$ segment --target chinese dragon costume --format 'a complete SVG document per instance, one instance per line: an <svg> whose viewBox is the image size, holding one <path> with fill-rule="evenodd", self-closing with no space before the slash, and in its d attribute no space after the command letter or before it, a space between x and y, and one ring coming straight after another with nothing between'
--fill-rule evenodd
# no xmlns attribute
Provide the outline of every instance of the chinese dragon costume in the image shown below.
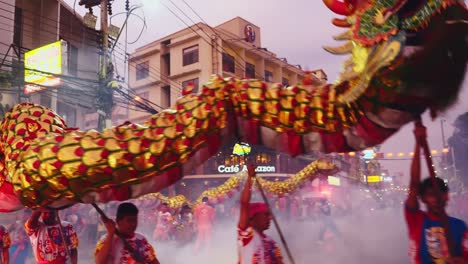
<svg viewBox="0 0 468 264"><path fill-rule="evenodd" d="M336 83L313 86L307 78L302 85L287 87L268 84L262 81L214 77L196 95L186 90L173 107L154 115L142 125L128 123L99 132L93 130L85 132L68 128L63 119L47 108L29 103L16 105L7 113L0 124L0 211L13 211L25 207L35 208L40 207L61 208L80 202L88 203L130 199L149 193L156 192L178 181L184 174L216 153L223 144L237 140L266 146L295 155L317 151L328 152L346 152L363 149L381 143L404 125L428 109L434 115L450 106L456 99L465 74L467 57L467 10L464 2L453 0L343 0L324 0L325 4L334 12L345 17L332 20L336 26L346 28L346 32L334 38L347 43L338 47L325 47L327 51L337 54L351 54L345 62L342 73Z"/></svg>

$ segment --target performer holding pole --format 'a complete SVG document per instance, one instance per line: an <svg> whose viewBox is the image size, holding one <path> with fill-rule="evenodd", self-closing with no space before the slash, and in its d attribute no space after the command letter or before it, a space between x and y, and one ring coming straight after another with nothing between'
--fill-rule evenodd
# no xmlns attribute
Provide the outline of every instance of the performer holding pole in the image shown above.
<svg viewBox="0 0 468 264"><path fill-rule="evenodd" d="M100 209L98 211L102 216L102 221L106 224L107 234L97 243L95 251L95 259L97 264L113 264L130 263L153 264L158 264L160 263L157 258L153 248L144 236L135 232L138 224L138 208L132 203L125 202L119 205L116 216L116 222L106 217ZM99 208L93 204L97 210Z"/></svg>
<svg viewBox="0 0 468 264"><path fill-rule="evenodd" d="M238 226L239 264L248 264L252 263L265 264L284 264L280 249L274 240L263 233L270 227L272 216L268 206L264 203L257 202L253 203L250 203L253 179L255 176L255 167L252 165L248 165L248 177L241 195L240 216Z"/></svg>
<svg viewBox="0 0 468 264"><path fill-rule="evenodd" d="M420 182L420 162L421 148L427 145L426 136L426 129L419 120L415 128L416 144L413 161L411 167L411 178L409 191L405 206L405 218L407 223L410 242L410 255L412 263L417 264L430 264L434 263L447 264L458 264L467 263L468 259L468 234L466 225L462 220L455 218L446 216L445 210L448 200L448 187L444 181L440 178L436 178L435 175ZM418 196L426 206L428 212L423 212L419 207ZM449 227L449 232L445 234L447 227ZM444 225L444 217L448 223Z"/></svg>
<svg viewBox="0 0 468 264"><path fill-rule="evenodd" d="M60 221L56 210L41 209L33 212L25 224L25 230L30 239L35 258L38 264L63 264L67 263L78 264L78 238L73 226L69 223L64 221Z"/></svg>

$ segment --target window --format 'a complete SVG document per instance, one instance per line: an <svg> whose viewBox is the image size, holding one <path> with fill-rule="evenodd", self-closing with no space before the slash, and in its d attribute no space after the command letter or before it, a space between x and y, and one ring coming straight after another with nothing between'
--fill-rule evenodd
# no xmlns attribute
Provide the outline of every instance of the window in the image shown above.
<svg viewBox="0 0 468 264"><path fill-rule="evenodd" d="M251 79L255 78L255 65L254 65L250 63L246 62L245 74L245 78Z"/></svg>
<svg viewBox="0 0 468 264"><path fill-rule="evenodd" d="M265 81L268 82L273 82L273 73L271 71L265 70Z"/></svg>
<svg viewBox="0 0 468 264"><path fill-rule="evenodd" d="M235 73L235 58L229 54L225 53L222 54L222 59L223 71L233 73Z"/></svg>
<svg viewBox="0 0 468 264"><path fill-rule="evenodd" d="M193 79L182 82L182 87L184 88L190 84L193 84L194 86L193 93L197 93L198 91L199 82L198 78L194 78L196 79Z"/></svg>
<svg viewBox="0 0 468 264"><path fill-rule="evenodd" d="M149 62L147 61L145 62L143 62L136 65L136 80L141 80L147 78L149 75Z"/></svg>
<svg viewBox="0 0 468 264"><path fill-rule="evenodd" d="M68 72L70 75L77 76L78 68L78 48L68 42Z"/></svg>
<svg viewBox="0 0 468 264"><path fill-rule="evenodd" d="M170 105L171 96L170 95L170 86L168 85L162 87L161 104L162 108L168 108Z"/></svg>
<svg viewBox="0 0 468 264"><path fill-rule="evenodd" d="M199 54L198 45L196 45L191 47L183 49L183 66L189 65L195 63L197 63L199 60Z"/></svg>
<svg viewBox="0 0 468 264"><path fill-rule="evenodd" d="M171 44L171 39L167 39L167 40L161 42L161 43L163 46L167 46Z"/></svg>
<svg viewBox="0 0 468 264"><path fill-rule="evenodd" d="M171 73L170 68L171 67L170 62L170 53L169 53L162 55L163 64L162 65L162 74L166 76L170 76Z"/></svg>
<svg viewBox="0 0 468 264"><path fill-rule="evenodd" d="M18 47L20 47L22 46L22 42L23 24L23 12L21 8L15 7L14 29L13 43Z"/></svg>
<svg viewBox="0 0 468 264"><path fill-rule="evenodd" d="M289 86L290 84L289 83L289 79L288 79L284 77L283 76L282 81L283 86Z"/></svg>

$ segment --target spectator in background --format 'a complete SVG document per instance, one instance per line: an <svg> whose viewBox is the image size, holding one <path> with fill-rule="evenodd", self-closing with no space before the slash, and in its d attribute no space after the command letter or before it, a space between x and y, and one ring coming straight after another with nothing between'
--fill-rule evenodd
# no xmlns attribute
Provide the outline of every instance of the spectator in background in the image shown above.
<svg viewBox="0 0 468 264"><path fill-rule="evenodd" d="M202 203L198 205L195 209L194 213L194 217L196 221L197 229L198 235L197 233L197 238L195 246L195 251L197 251L203 246L209 248L211 243L212 236L213 230L213 226L216 214L215 210L212 206L208 205L208 197L202 197Z"/></svg>
<svg viewBox="0 0 468 264"><path fill-rule="evenodd" d="M156 224L153 235L153 239L156 241L169 241L171 237L170 236L173 218L168 204L168 203L163 202L165 203L162 203L158 211L157 210L156 220Z"/></svg>
<svg viewBox="0 0 468 264"><path fill-rule="evenodd" d="M317 203L318 209L318 220L320 224L319 237L318 241L319 243L323 242L325 238L325 234L327 230L330 230L335 236L339 236L339 232L335 223L331 215L331 209L328 200L324 199L322 199Z"/></svg>
<svg viewBox="0 0 468 264"><path fill-rule="evenodd" d="M24 226L25 221L29 218L30 213L28 211L24 210L21 216L17 215L18 218L15 223L10 226L9 231L11 239L10 254L10 262L16 264L26 264L26 259L30 256L31 250L29 239L25 231Z"/></svg>
<svg viewBox="0 0 468 264"><path fill-rule="evenodd" d="M11 242L9 233L7 229L2 225L0 225L0 248L1 252L0 257L0 264L9 264L9 250Z"/></svg>
<svg viewBox="0 0 468 264"><path fill-rule="evenodd" d="M60 226L57 210L43 210L45 211L35 210L25 224L26 233L29 236L35 258L38 264L64 264L68 262L72 264L78 264L78 254L77 250L78 246L78 237L73 227L69 222L61 221Z"/></svg>
<svg viewBox="0 0 468 264"><path fill-rule="evenodd" d="M230 213L231 219L237 219L239 218L240 204L237 200L232 206L231 209Z"/></svg>
<svg viewBox="0 0 468 264"><path fill-rule="evenodd" d="M94 208L90 208L88 212L87 225L85 228L87 241L92 244L96 244L98 237L98 225L99 221L97 212Z"/></svg>
<svg viewBox="0 0 468 264"><path fill-rule="evenodd" d="M174 234L177 242L178 246L183 246L189 243L193 240L195 234L195 230L193 216L191 208L187 205L184 205L181 209L175 222L174 220L175 230Z"/></svg>
<svg viewBox="0 0 468 264"><path fill-rule="evenodd" d="M298 221L300 217L299 201L299 197L293 197L295 198L291 199L290 210L290 218L288 218L292 221Z"/></svg>

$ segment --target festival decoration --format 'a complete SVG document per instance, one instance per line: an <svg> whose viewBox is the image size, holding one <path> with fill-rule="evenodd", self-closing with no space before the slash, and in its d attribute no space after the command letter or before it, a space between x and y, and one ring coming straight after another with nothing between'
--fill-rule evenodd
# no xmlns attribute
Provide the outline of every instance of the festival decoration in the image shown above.
<svg viewBox="0 0 468 264"><path fill-rule="evenodd" d="M283 181L269 181L264 179L260 177L257 177L257 181L262 187L265 192L271 194L281 196L291 193L302 186L305 182L310 181L322 173L332 173L336 168L334 164L327 160L318 160L308 165L302 170L293 176Z"/></svg>
<svg viewBox="0 0 468 264"><path fill-rule="evenodd" d="M177 210L186 204L193 208L202 202L203 197L207 197L211 205L221 203L230 198L241 189L246 175L245 171L238 174L233 176L217 187L205 191L193 202L189 201L184 195L178 195L170 198L159 193L148 194L139 199L156 199L163 203L167 203L171 209ZM264 179L258 175L256 176L258 183L262 185L264 191L271 195L282 196L293 192L303 186L307 181L311 181L320 174L325 174L334 173L337 167L327 159L321 159L311 163L299 172L284 181L272 181Z"/></svg>
<svg viewBox="0 0 468 264"><path fill-rule="evenodd" d="M393 10L396 1L386 0L367 1L363 0L325 1L335 12L348 17L333 22L351 29L335 39L350 41L339 48L327 47L330 52L342 54L351 53L350 59L345 62L344 71L336 83L313 88L306 79L305 84L289 87L268 84L262 81L214 77L204 85L199 94L192 94L190 85L173 107L153 116L142 125L128 123L99 132L93 130L85 132L67 127L63 120L47 108L34 104L19 104L7 113L0 125L0 211L14 211L26 206L32 208L43 207L60 208L80 202L89 203L129 199L156 192L174 183L182 177L184 171L189 171L216 153L224 143L236 139L251 144L260 144L295 155L316 151L329 152L348 152L363 149L381 143L428 108L434 114L447 108L456 99L465 71L467 58L465 46L466 30L463 21L467 20L467 10L462 2L453 0L430 0L410 11L408 18ZM405 52L409 37L406 31L418 31L424 41L416 44L420 48L414 53Z"/></svg>

